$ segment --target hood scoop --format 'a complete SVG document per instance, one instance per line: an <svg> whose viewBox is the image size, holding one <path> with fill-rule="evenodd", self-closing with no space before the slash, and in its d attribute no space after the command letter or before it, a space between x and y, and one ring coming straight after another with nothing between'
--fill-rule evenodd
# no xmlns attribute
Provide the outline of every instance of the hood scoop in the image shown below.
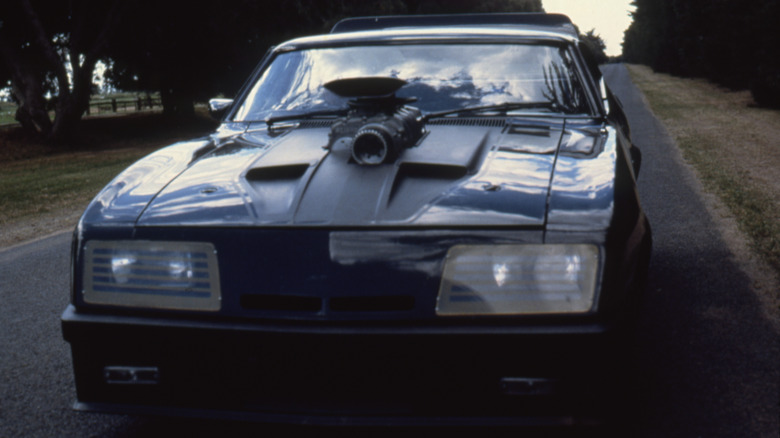
<svg viewBox="0 0 780 438"><path fill-rule="evenodd" d="M347 115L332 126L329 136L329 149L342 145L347 146L351 152L352 161L360 165L375 166L394 161L404 149L414 146L425 132L422 115L419 109L407 105L417 99L396 97L395 92L408 83L400 79L388 77L360 77L332 81L324 84L325 88L342 97L352 98L349 102L351 109Z"/></svg>

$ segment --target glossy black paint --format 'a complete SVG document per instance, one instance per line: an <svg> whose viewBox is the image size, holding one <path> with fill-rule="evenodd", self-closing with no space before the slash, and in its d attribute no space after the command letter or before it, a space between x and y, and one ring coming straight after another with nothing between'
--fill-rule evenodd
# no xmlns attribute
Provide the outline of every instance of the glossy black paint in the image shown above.
<svg viewBox="0 0 780 438"><path fill-rule="evenodd" d="M343 24L333 35L293 40L271 50L233 104L223 102L214 110L227 111L221 127L210 137L172 145L143 158L113 180L87 208L74 234L72 299L63 316L63 335L72 345L79 409L118 412L156 413L328 424L401 423L484 423L565 422L592 412L593 401L611 395L609 381L624 354L621 336L633 320L650 254L650 230L636 191L637 157L619 102L600 87L570 28L559 15L526 26L494 27L459 16L455 28L439 17L436 25L393 29L410 23L397 17L382 21L383 31L348 32L350 26L365 27L366 20ZM363 167L352 160L350 146L330 135L339 118L232 122L253 84L278 54L309 48L434 42L553 44L570 52L586 90L588 113L572 115L539 113L431 118L424 123L425 133L384 164ZM585 314L437 318L435 308L446 253L455 244L521 244L586 243L596 245L602 253L595 306ZM222 295L221 310L211 313L88 305L83 298L84 246L89 240L211 241L218 255ZM556 400L508 396L500 389L499 379L509 376L551 378L561 387ZM117 365L161 367L160 385L116 387L103 381L102 368Z"/></svg>

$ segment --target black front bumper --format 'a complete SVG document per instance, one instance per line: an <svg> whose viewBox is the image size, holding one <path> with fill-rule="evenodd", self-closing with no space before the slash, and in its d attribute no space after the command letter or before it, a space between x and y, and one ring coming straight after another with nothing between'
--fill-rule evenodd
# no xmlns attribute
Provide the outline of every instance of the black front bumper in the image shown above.
<svg viewBox="0 0 780 438"><path fill-rule="evenodd" d="M314 325L310 323L278 324L247 322L234 323L89 314L79 313L71 305L62 316L64 338L71 344L78 397L77 409L142 414L186 415L247 420L317 424L561 424L597 419L613 394L615 373L620 361L609 331L599 324L506 327L484 326L448 326ZM150 379L134 382L108 378L107 370L141 369Z"/></svg>

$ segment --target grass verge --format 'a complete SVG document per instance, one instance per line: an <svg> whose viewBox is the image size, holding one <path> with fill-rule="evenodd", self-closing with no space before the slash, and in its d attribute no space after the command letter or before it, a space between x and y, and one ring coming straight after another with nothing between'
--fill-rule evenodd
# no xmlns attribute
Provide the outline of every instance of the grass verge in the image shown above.
<svg viewBox="0 0 780 438"><path fill-rule="evenodd" d="M168 120L158 114L137 115L85 120L78 136L71 144L55 146L41 144L30 138L18 127L0 129L0 248L74 226L77 220L91 199L116 175L136 160L161 147L179 140L201 136L213 130L215 124L203 117L185 123Z"/></svg>
<svg viewBox="0 0 780 438"><path fill-rule="evenodd" d="M0 224L26 219L33 216L55 211L76 204L82 206L107 183L123 169L142 156L152 150L147 147L94 152L71 153L19 161L0 166Z"/></svg>
<svg viewBox="0 0 780 438"><path fill-rule="evenodd" d="M679 145L684 157L694 168L707 190L717 195L734 216L742 232L748 236L751 246L776 272L780 273L780 145L776 142L780 135L780 111L757 108L753 105L749 93L725 90L703 80L678 78L653 72L648 67L632 65L627 67L634 82L644 94L657 117L661 120Z"/></svg>

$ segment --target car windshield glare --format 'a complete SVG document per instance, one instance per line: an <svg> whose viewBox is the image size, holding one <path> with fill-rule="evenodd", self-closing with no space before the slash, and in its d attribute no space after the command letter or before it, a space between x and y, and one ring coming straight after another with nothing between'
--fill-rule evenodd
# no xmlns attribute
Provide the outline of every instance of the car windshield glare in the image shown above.
<svg viewBox="0 0 780 438"><path fill-rule="evenodd" d="M423 45L394 45L318 48L278 54L262 73L233 117L233 121L256 121L272 118L347 108L348 100L325 89L322 85L337 79L364 77L392 77L404 80L408 83L396 93L398 97L413 97L417 99L414 105L426 113L508 103L541 103L534 111L547 107L549 111L568 114L587 113L588 108L581 84L569 52L564 48L550 45L510 44L427 44Z"/></svg>

